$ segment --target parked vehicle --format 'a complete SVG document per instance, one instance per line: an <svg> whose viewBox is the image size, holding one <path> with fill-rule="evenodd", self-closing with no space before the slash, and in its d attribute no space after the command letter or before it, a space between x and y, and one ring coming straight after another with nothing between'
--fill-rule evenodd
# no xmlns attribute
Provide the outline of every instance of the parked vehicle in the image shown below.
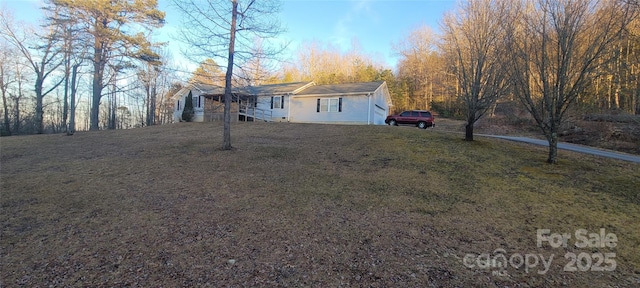
<svg viewBox="0 0 640 288"><path fill-rule="evenodd" d="M433 114L429 111L421 110L411 110L409 111L405 111L399 114L391 115L387 116L385 123L386 123L392 126L403 125L414 125L422 129L435 126Z"/></svg>

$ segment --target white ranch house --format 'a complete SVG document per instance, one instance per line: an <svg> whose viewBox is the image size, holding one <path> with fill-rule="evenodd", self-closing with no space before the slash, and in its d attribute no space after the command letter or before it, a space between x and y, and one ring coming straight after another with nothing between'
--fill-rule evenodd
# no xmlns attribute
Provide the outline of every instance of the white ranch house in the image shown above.
<svg viewBox="0 0 640 288"><path fill-rule="evenodd" d="M302 82L233 88L232 116L233 120L256 120L274 122L312 123L343 124L376 125L383 125L392 104L386 81L327 85L317 85L313 82ZM222 119L224 92L224 87L197 84L190 84L174 95L175 106L174 113L174 122L180 121L186 98L191 91L193 99L194 113L193 121L200 122L218 120Z"/></svg>

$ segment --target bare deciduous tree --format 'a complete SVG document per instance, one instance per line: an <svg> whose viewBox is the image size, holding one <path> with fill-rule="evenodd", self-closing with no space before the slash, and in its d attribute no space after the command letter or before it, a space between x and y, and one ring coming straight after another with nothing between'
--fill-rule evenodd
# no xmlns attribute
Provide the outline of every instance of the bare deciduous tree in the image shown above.
<svg viewBox="0 0 640 288"><path fill-rule="evenodd" d="M9 97L13 102L13 111L14 109L13 118L13 134L20 134L22 129L21 103L24 101L23 85L26 80L25 72L29 69L29 64L25 63L27 61L17 56L11 64L13 71L13 77L14 83L13 87L9 91L11 92L8 93Z"/></svg>
<svg viewBox="0 0 640 288"><path fill-rule="evenodd" d="M251 53L254 57L248 61L243 66L239 66L240 70L237 76L237 83L242 86L256 86L261 85L268 81L268 79L272 77L272 73L275 69L272 62L264 52L264 45L262 39L256 39Z"/></svg>
<svg viewBox="0 0 640 288"><path fill-rule="evenodd" d="M62 48L64 71L64 92L62 125L67 135L73 135L75 132L76 102L76 98L79 80L79 71L88 53L88 41L86 35L82 35L82 29L79 24L73 10L60 11L60 7L53 5L43 7L48 11L59 11L53 17L49 17L50 25L56 25L61 32L59 36L62 43Z"/></svg>
<svg viewBox="0 0 640 288"><path fill-rule="evenodd" d="M398 65L398 77L405 87L407 91L405 96L397 99L393 104L405 109L430 109L434 98L434 86L443 72L442 58L437 46L437 36L433 30L427 26L422 26L413 30L398 43L393 47L400 57Z"/></svg>
<svg viewBox="0 0 640 288"><path fill-rule="evenodd" d="M313 42L303 43L298 49L296 63L285 66L282 77L288 81L313 81L317 84L332 84L362 82L374 81L378 79L383 70L381 65L377 65L371 57L361 52L363 50L358 42L354 40L349 52L342 52L336 47L318 42Z"/></svg>
<svg viewBox="0 0 640 288"><path fill-rule="evenodd" d="M637 14L637 5L622 0L596 1L583 0L579 1L566 0L523 1L522 10L513 16L514 22L505 22L510 30L508 52L512 62L510 73L515 89L515 93L530 113L549 142L548 163L557 163L557 154L558 130L565 119L567 111L581 94L587 89L600 74L598 67L612 61L614 53L610 53L614 42L618 40L629 23Z"/></svg>
<svg viewBox="0 0 640 288"><path fill-rule="evenodd" d="M31 68L35 74L34 90L36 103L35 114L36 129L37 133L44 133L44 128L43 117L44 113L43 108L43 101L45 97L62 83L62 80L52 83L47 89L45 86L48 77L59 67L63 65L63 62L59 56L61 50L56 47L59 40L57 27L52 25L45 27L45 35L40 36L32 31L24 30L19 31L12 22L12 16L1 10L2 15L0 15L0 35L10 43L16 47L29 63ZM45 40L42 44L38 41L41 39ZM30 48L35 46L35 49Z"/></svg>
<svg viewBox="0 0 640 288"><path fill-rule="evenodd" d="M149 126L160 124L164 124L164 112L166 108L165 95L170 88L170 79L173 75L170 66L172 57L168 50L160 50L159 53L164 61L155 63L150 62L142 63L144 65L138 69L137 78L139 83L137 86L138 90L144 91L144 112L145 116L144 125ZM124 111L119 107L120 111Z"/></svg>
<svg viewBox="0 0 640 288"><path fill-rule="evenodd" d="M2 136L11 136L11 128L9 110L9 102L7 101L9 86L17 80L12 70L11 62L11 58L15 57L15 53L11 50L9 46L4 43L0 43L0 92L2 97L3 111L3 127L0 131L2 131Z"/></svg>
<svg viewBox="0 0 640 288"><path fill-rule="evenodd" d="M459 96L465 104L466 115L465 140L473 142L473 130L475 122L481 118L489 108L493 106L498 98L506 94L509 87L508 75L504 68L508 65L502 55L505 49L505 31L503 23L509 21L511 5L511 0L481 0L464 2L455 14L450 14L445 17L443 23L444 36L443 49L446 53L451 69L456 76L459 83L460 92Z"/></svg>
<svg viewBox="0 0 640 288"><path fill-rule="evenodd" d="M206 58L223 59L227 60L225 79L223 150L232 149L230 128L231 124L230 106L232 99L232 82L234 65L240 66L256 56L252 51L255 39L268 40L278 35L282 30L276 18L280 8L280 2L275 0L266 0L262 1L254 0L209 0L205 1L187 0L173 0L175 7L181 12L184 28L180 34L181 40L189 46L185 55L196 62ZM262 51L261 56L274 56L282 50L265 47Z"/></svg>

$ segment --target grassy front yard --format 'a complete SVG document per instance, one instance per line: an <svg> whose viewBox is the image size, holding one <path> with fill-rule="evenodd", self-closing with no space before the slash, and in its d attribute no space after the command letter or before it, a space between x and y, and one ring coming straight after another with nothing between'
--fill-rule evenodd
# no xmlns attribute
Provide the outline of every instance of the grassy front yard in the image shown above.
<svg viewBox="0 0 640 288"><path fill-rule="evenodd" d="M299 286L332 287L340 286L405 287L501 286L544 287L565 285L601 287L608 286L634 287L640 280L640 165L561 151L559 165L546 165L546 148L482 138L469 144L459 135L407 127L252 123L236 123L232 129L234 151L220 151L222 127L219 123L182 123L171 125L130 130L78 133L74 136L49 135L0 138L0 222L3 228L0 237L0 286L213 286ZM518 256L553 258L547 271L539 261L535 267L522 265L484 267L471 256L489 253L493 259L497 250L517 265ZM601 228L617 237L616 247L576 247L575 230L582 229L599 234ZM598 254L613 253L616 266L613 271L562 271L571 264L567 252L582 256L583 262L574 264L578 268L611 267L611 262L597 263ZM571 234L567 247L537 246L537 229ZM588 267L584 255L594 261Z"/></svg>

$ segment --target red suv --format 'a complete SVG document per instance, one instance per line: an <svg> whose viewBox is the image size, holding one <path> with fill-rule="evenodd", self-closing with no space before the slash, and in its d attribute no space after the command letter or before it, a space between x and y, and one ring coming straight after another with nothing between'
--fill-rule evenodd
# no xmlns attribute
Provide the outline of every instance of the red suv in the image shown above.
<svg viewBox="0 0 640 288"><path fill-rule="evenodd" d="M414 125L422 129L429 127L435 126L434 121L434 117L430 111L418 110L412 110L406 111L396 115L389 115L384 122L392 126L396 126L402 124Z"/></svg>

